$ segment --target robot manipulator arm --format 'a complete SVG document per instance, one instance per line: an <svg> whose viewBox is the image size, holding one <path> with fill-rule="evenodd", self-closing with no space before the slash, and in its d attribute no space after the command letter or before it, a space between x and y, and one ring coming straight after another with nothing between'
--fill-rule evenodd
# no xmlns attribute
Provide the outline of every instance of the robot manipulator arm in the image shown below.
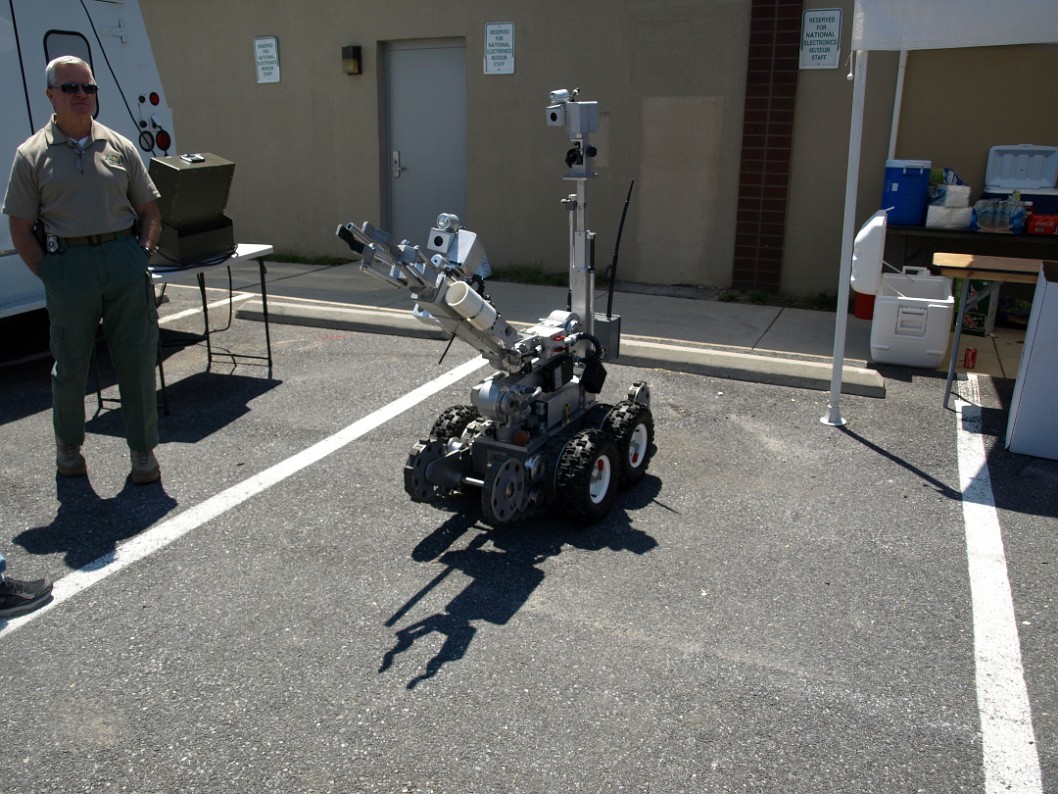
<svg viewBox="0 0 1058 794"><path fill-rule="evenodd" d="M454 229L449 226L432 229L429 249L440 252L429 259L418 247L406 244L394 245L386 232L375 228L366 222L358 226L352 223L339 227L336 234L362 256L360 270L394 287L407 289L418 302L416 316L425 322L434 322L486 356L497 369L516 371L523 366L521 353L514 348L520 337L513 327L509 326L487 299L474 289L474 283L482 283L483 264L487 264L483 247L474 234L458 228L458 218L448 216L454 220ZM468 279L464 279L465 267L477 271Z"/></svg>
<svg viewBox="0 0 1058 794"><path fill-rule="evenodd" d="M352 250L363 257L359 266L361 271L396 288L421 289L432 286L435 282L438 274L435 268L419 248L405 243L393 245L387 232L375 228L369 223L365 222L359 226L350 223L338 227L336 235L347 243Z"/></svg>
<svg viewBox="0 0 1058 794"><path fill-rule="evenodd" d="M427 249L435 252L447 261L447 266L458 271L458 275L477 276L483 279L491 276L491 270L483 245L475 233L461 227L460 219L456 215L449 213L441 213L437 219L435 227L430 230ZM438 262L438 257L434 256L433 261Z"/></svg>
<svg viewBox="0 0 1058 794"><path fill-rule="evenodd" d="M336 236L345 241L350 248L355 253L360 254L364 253L365 244L361 242L353 232L357 227L351 223L337 227Z"/></svg>

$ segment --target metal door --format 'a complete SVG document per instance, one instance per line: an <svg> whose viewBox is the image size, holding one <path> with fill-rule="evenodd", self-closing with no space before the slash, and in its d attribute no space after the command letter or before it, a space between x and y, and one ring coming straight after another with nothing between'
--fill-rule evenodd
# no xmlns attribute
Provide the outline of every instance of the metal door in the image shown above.
<svg viewBox="0 0 1058 794"><path fill-rule="evenodd" d="M413 243L424 244L427 232L440 212L455 213L465 220L467 155L466 144L466 49L463 41L447 39L390 43L386 49L388 117L388 161L383 164L388 174L388 228L397 240L408 239Z"/></svg>

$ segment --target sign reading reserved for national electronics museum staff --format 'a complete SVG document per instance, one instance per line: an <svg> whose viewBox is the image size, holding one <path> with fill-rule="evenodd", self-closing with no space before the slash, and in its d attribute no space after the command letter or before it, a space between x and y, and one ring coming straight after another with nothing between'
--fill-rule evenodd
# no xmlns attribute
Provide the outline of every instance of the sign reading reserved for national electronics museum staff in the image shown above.
<svg viewBox="0 0 1058 794"><path fill-rule="evenodd" d="M278 40L276 36L255 37L254 43L255 59L258 83L280 83L280 68L278 48Z"/></svg>
<svg viewBox="0 0 1058 794"><path fill-rule="evenodd" d="M486 25L485 49L484 58L484 74L513 74L515 70L514 41L514 23L492 23Z"/></svg>
<svg viewBox="0 0 1058 794"><path fill-rule="evenodd" d="M803 12L799 67L803 69L835 69L839 67L842 9L814 9Z"/></svg>

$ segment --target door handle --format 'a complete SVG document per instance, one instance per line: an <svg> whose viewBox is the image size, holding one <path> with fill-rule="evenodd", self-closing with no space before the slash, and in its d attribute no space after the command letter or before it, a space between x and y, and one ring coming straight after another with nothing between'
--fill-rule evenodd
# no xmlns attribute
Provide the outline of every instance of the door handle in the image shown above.
<svg viewBox="0 0 1058 794"><path fill-rule="evenodd" d="M402 171L407 169L401 165L400 154L400 150L393 150L391 153L391 159L392 177L395 179L399 178Z"/></svg>

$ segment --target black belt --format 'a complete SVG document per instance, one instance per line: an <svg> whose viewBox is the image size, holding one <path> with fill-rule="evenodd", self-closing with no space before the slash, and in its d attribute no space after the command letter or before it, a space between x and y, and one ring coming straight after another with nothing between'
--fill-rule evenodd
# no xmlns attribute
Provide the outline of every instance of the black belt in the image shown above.
<svg viewBox="0 0 1058 794"><path fill-rule="evenodd" d="M121 231L95 235L61 238L66 246L72 246L95 245L127 237L132 235L133 231L132 227Z"/></svg>

